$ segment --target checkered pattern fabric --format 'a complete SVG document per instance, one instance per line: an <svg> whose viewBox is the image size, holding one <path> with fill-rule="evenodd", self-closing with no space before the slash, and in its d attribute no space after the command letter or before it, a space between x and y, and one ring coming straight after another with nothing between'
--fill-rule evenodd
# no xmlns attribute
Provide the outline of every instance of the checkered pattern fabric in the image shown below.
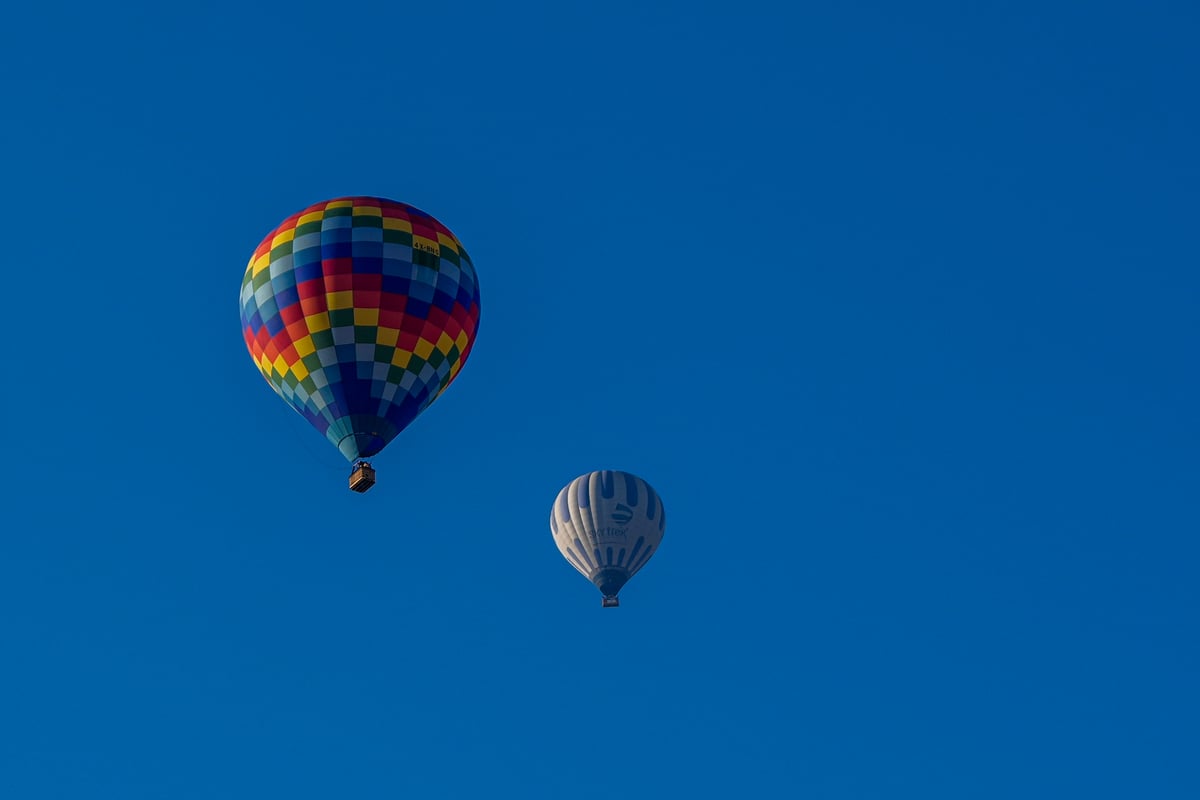
<svg viewBox="0 0 1200 800"><path fill-rule="evenodd" d="M408 425L455 379L470 353L479 322L480 302L476 271L458 239L435 218L407 204L374 197L346 197L318 203L288 218L261 242L246 268L240 296L242 330L250 355L272 388L350 460L373 456Z"/></svg>

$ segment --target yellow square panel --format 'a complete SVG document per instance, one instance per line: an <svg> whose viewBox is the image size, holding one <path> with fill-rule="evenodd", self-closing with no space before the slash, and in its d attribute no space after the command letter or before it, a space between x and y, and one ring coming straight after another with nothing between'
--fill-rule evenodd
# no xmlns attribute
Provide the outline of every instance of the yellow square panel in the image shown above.
<svg viewBox="0 0 1200 800"><path fill-rule="evenodd" d="M413 249L431 253L434 255L440 255L440 245L435 241L419 235L413 234Z"/></svg>
<svg viewBox="0 0 1200 800"><path fill-rule="evenodd" d="M321 221L323 218L323 212L319 211L302 215L297 222L297 226L303 225L314 222Z"/></svg>
<svg viewBox="0 0 1200 800"><path fill-rule="evenodd" d="M411 359L411 353L401 349L395 349L391 363L394 365L403 368L407 367Z"/></svg>
<svg viewBox="0 0 1200 800"><path fill-rule="evenodd" d="M283 243L294 240L294 228L289 228L276 235L272 240L272 249Z"/></svg>
<svg viewBox="0 0 1200 800"><path fill-rule="evenodd" d="M377 326L379 321L379 308L372 309L366 308L356 308L354 311L354 322L356 326L372 327Z"/></svg>
<svg viewBox="0 0 1200 800"><path fill-rule="evenodd" d="M325 313L309 315L304 318L309 331L313 333L329 329L330 325L329 318Z"/></svg>
<svg viewBox="0 0 1200 800"><path fill-rule="evenodd" d="M298 380L303 381L309 374L307 367L301 362L297 362L292 368L292 372Z"/></svg>
<svg viewBox="0 0 1200 800"><path fill-rule="evenodd" d="M427 361L433 350L433 345L421 336L416 344L414 351L417 356Z"/></svg>
<svg viewBox="0 0 1200 800"><path fill-rule="evenodd" d="M355 206L352 212L353 216L369 216L382 217L382 209L378 207L366 206Z"/></svg>
<svg viewBox="0 0 1200 800"><path fill-rule="evenodd" d="M342 208L353 207L353 201L349 199L344 200L339 200L327 202L325 205L326 209Z"/></svg>
<svg viewBox="0 0 1200 800"><path fill-rule="evenodd" d="M458 242L451 236L449 236L439 231L437 234L439 245L448 247L456 253L459 252Z"/></svg>
<svg viewBox="0 0 1200 800"><path fill-rule="evenodd" d="M410 220L392 217L383 217L383 229L398 230L410 233L412 232L412 226Z"/></svg>
<svg viewBox="0 0 1200 800"><path fill-rule="evenodd" d="M258 275L261 271L269 266L270 260L270 251L264 253L255 260L253 262L252 275Z"/></svg>
<svg viewBox="0 0 1200 800"><path fill-rule="evenodd" d="M336 310L349 309L353 308L353 291L341 291L339 292L332 292L327 295L327 306L329 310Z"/></svg>
<svg viewBox="0 0 1200 800"><path fill-rule="evenodd" d="M440 335L436 345L438 350L445 355L448 355L454 343L453 339L445 332L443 331Z"/></svg>
<svg viewBox="0 0 1200 800"><path fill-rule="evenodd" d="M397 329L385 327L378 327L376 339L378 344L395 347L397 342L399 330Z"/></svg>
<svg viewBox="0 0 1200 800"><path fill-rule="evenodd" d="M297 340L294 344L298 356L302 358L315 352L315 348L311 336L305 336Z"/></svg>

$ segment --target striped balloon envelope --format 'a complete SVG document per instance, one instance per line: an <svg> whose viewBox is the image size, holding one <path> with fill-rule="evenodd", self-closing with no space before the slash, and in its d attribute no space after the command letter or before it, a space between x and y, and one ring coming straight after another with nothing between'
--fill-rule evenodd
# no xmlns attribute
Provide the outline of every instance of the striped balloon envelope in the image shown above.
<svg viewBox="0 0 1200 800"><path fill-rule="evenodd" d="M650 560L661 543L665 530L665 508L657 493L645 480L624 471L595 471L577 477L560 491L551 509L550 527L556 546L567 561L603 593L603 607L617 607L619 590Z"/></svg>
<svg viewBox="0 0 1200 800"><path fill-rule="evenodd" d="M275 392L353 463L377 454L442 393L457 376L472 350L480 315L480 296L475 268L460 241L438 220L411 205L375 197L345 197L317 203L287 218L261 241L246 267L240 297L242 330L251 358Z"/></svg>

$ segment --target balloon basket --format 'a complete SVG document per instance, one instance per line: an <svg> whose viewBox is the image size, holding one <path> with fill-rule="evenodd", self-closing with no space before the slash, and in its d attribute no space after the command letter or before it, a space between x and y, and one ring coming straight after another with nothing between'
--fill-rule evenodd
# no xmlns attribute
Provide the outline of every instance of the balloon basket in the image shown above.
<svg viewBox="0 0 1200 800"><path fill-rule="evenodd" d="M602 600L602 608L610 608L619 607L619 600L617 596L605 596Z"/></svg>
<svg viewBox="0 0 1200 800"><path fill-rule="evenodd" d="M349 483L349 488L353 491L359 493L363 493L369 490L376 482L374 469L368 462L361 462L356 464L350 476Z"/></svg>

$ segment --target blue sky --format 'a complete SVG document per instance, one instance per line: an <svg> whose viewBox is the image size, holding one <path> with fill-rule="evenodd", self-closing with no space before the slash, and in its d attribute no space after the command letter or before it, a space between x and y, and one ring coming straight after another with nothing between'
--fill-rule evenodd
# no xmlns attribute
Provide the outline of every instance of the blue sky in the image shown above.
<svg viewBox="0 0 1200 800"><path fill-rule="evenodd" d="M0 796L15 798L481 797L1190 798L1200 795L1197 455L1200 162L1196 7L1186 3L886 3L300 4L25 4L0 29L7 324L3 416L9 421L0 578ZM345 194L382 194L434 213L464 241L479 271L483 313L476 348L456 383L376 460L380 484L363 497L347 491L342 457L271 392L249 361L238 330L237 292L246 261L263 234L307 204ZM598 467L632 470L657 487L671 515L662 548L610 612L554 549L546 519L559 487Z"/></svg>

